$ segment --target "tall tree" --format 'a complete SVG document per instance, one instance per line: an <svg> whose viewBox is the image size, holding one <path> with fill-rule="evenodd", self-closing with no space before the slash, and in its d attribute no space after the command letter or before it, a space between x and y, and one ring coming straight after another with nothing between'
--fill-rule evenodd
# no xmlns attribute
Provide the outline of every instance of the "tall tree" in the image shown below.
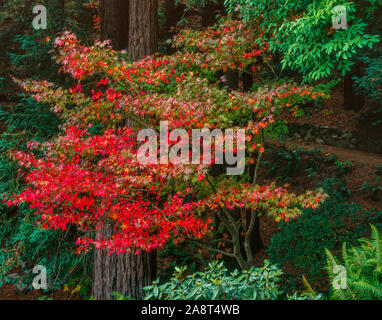
<svg viewBox="0 0 382 320"><path fill-rule="evenodd" d="M158 0L101 0L101 35L102 39L111 39L114 49L121 49L128 48L128 53L131 60L137 60L143 57L154 53L157 49L158 15ZM155 277L156 273L156 252L141 252L135 255L133 247L131 253L117 255L113 254L111 255L105 250L95 250L94 257L93 282L93 295L96 300L108 300L112 299L112 292L117 292L130 297L138 299L143 298L143 288L151 284ZM98 230L97 235L109 239L113 232L117 232L111 224L105 224L102 229Z"/></svg>
<svg viewBox="0 0 382 320"><path fill-rule="evenodd" d="M129 57L133 60L137 60L143 57L154 53L157 49L157 45L158 38L157 34L158 30L158 0L130 0L129 25L129 42L128 51Z"/></svg>

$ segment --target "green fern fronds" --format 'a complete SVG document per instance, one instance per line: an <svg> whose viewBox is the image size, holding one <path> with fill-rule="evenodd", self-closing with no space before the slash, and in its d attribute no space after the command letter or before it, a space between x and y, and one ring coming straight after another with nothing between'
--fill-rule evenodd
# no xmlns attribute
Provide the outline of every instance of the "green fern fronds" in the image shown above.
<svg viewBox="0 0 382 320"><path fill-rule="evenodd" d="M380 233L374 225L371 225L371 239L364 238L359 240L360 245L357 247L353 247L348 250L344 242L342 252L343 265L338 261L329 250L326 250L327 260L327 271L332 285L331 292L332 299L347 300L382 300L382 238ZM334 283L337 275L335 271L339 266L343 266L346 270L346 288L334 288Z"/></svg>

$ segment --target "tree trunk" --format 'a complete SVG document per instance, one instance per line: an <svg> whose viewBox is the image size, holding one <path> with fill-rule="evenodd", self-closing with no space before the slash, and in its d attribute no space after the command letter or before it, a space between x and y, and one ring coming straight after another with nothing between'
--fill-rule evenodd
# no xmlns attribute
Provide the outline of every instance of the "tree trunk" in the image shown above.
<svg viewBox="0 0 382 320"><path fill-rule="evenodd" d="M207 3L204 7L202 11L202 25L203 27L207 27L212 25L215 24L216 20L215 9L215 5L212 3Z"/></svg>
<svg viewBox="0 0 382 320"><path fill-rule="evenodd" d="M128 53L131 60L137 60L153 53L157 50L158 14L158 0L130 0L129 37Z"/></svg>
<svg viewBox="0 0 382 320"><path fill-rule="evenodd" d="M128 48L129 22L129 0L101 0L100 3L101 29L100 27L101 41L107 40L111 40L112 45L115 50L120 50Z"/></svg>
<svg viewBox="0 0 382 320"><path fill-rule="evenodd" d="M251 73L251 69L249 68L247 68L245 72L242 73L243 89L244 92L249 92L253 85L253 77Z"/></svg>
<svg viewBox="0 0 382 320"><path fill-rule="evenodd" d="M177 25L183 14L185 9L185 5L183 3L179 3L175 4L175 0L166 0L164 4L165 23L162 29L163 29L161 33L161 40L166 39L166 40L170 38L174 35L175 35L175 30Z"/></svg>
<svg viewBox="0 0 382 320"><path fill-rule="evenodd" d="M137 299L144 299L143 288L151 284L155 280L156 270L156 253L153 251L149 253L143 251L136 256L133 249L131 253L115 255L115 254L109 255L108 250L100 250L94 249L94 255L93 278L93 295L96 300L113 300L112 292L119 293L126 297L131 297ZM97 237L101 235L106 239L110 239L114 231L110 224L105 224L101 229L97 231Z"/></svg>
<svg viewBox="0 0 382 320"><path fill-rule="evenodd" d="M66 0L60 0L60 6L62 17L62 26L65 27L65 14L66 16L65 9L65 4Z"/></svg>
<svg viewBox="0 0 382 320"><path fill-rule="evenodd" d="M357 63L350 72L347 73L344 79L344 110L352 110L356 112L360 111L363 107L365 103L365 97L362 95L357 95L355 88L355 83L353 77L358 76L356 77L361 77L363 68L361 64Z"/></svg>
<svg viewBox="0 0 382 320"><path fill-rule="evenodd" d="M101 32L103 39L111 39L114 49L128 48L128 52L129 56L132 60L136 60L148 55L153 54L157 49L157 13L158 5L157 0L101 0ZM144 294L142 289L146 286L150 285L155 278L156 272L156 251L150 253L141 252L136 256L133 248L130 254L109 255L108 250L99 250L95 249L94 254L93 287L93 295L96 300L112 300L112 292L117 292L125 296L137 299L142 299ZM106 239L110 239L114 231L111 225L105 224L101 229L97 231L97 237L101 236ZM128 118L125 123L129 125Z"/></svg>
<svg viewBox="0 0 382 320"><path fill-rule="evenodd" d="M230 70L225 73L226 85L227 89L230 90L238 90L239 84L239 72L236 70Z"/></svg>
<svg viewBox="0 0 382 320"><path fill-rule="evenodd" d="M209 0L205 5L201 12L202 20L202 25L203 27L207 27L213 25L217 22L217 14L218 12L223 15L225 14L225 10L224 1L221 0L217 1Z"/></svg>

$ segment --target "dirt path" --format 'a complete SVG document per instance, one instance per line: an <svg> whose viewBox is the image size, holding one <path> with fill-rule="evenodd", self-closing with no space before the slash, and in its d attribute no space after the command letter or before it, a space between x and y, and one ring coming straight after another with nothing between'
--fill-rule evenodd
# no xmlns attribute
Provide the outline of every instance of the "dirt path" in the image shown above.
<svg viewBox="0 0 382 320"><path fill-rule="evenodd" d="M288 141L286 144L288 148L292 147L295 145L309 149L314 148L321 149L324 154L328 156L332 155L336 155L340 161L349 161L360 164L370 166L374 168L378 165L382 165L382 155L355 150L341 148L332 146L324 145L312 142Z"/></svg>
<svg viewBox="0 0 382 320"><path fill-rule="evenodd" d="M347 187L351 192L349 199L349 202L354 202L362 204L365 209L382 209L382 199L373 199L371 193L363 189L364 184L373 184L377 176L375 172L377 167L378 166L382 165L382 154L369 153L357 150L346 149L332 146L324 145L314 142L308 142L293 140L286 141L285 147L293 149L296 146L303 148L307 150L312 149L320 150L321 154L327 157L334 155L336 156L338 161L345 162L351 162L348 166L352 169L345 176ZM278 141L271 139L266 139L267 143L277 147L281 147L281 145ZM299 185L301 189L314 187L311 185ZM322 178L325 176L325 172L321 172ZM378 198L382 198L380 195Z"/></svg>

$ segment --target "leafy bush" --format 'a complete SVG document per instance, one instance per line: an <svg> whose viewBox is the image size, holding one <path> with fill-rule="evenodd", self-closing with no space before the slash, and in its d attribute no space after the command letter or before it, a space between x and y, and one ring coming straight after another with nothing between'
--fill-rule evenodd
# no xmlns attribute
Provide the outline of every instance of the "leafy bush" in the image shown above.
<svg viewBox="0 0 382 320"><path fill-rule="evenodd" d="M177 266L182 265L188 265L190 272L195 272L199 269L202 264L207 262L206 259L196 250L199 248L195 243L191 243L186 246L182 244L167 243L162 250L158 252L158 257L164 258L171 257L171 262L168 268L169 270L164 271L169 275L173 269Z"/></svg>
<svg viewBox="0 0 382 320"><path fill-rule="evenodd" d="M366 229L364 223L365 221L369 222L381 218L382 214L382 209L378 212L362 212L362 206L354 203L346 204L346 199L348 191L342 182L334 178L328 178L321 184L324 189L330 196L328 200L315 211L308 209L304 211L303 215L299 218L286 223L282 221L279 227L280 231L273 236L268 251L272 262L281 265L289 262L300 271L309 274L310 280L316 281L324 277L325 257L325 248L332 250L337 248L343 241L351 242L360 237L365 233Z"/></svg>
<svg viewBox="0 0 382 320"><path fill-rule="evenodd" d="M23 266L24 275L22 281L26 284L31 284L33 275L30 271L35 265L42 265L47 268L48 278L51 289L56 289L67 283L74 285L87 284L85 276L91 274L91 266L90 255L80 256L76 254L75 240L78 236L77 231L73 228L66 232L59 232L43 229L38 224L40 218L31 211L22 206L16 209L10 209L0 203L0 243L1 247L0 254L0 286L5 282L10 282L7 276L15 267ZM19 95L17 99L19 103L0 106L0 121L4 123L5 131L0 134L0 182L0 194L11 194L23 190L24 182L19 172L17 163L9 158L8 152L16 148L23 150L27 150L27 143L31 140L42 142L56 135L60 121L55 114L51 112L46 104L37 102L27 95Z"/></svg>
<svg viewBox="0 0 382 320"><path fill-rule="evenodd" d="M369 34L370 26L379 25L376 21L378 16L375 12L380 9L382 2L373 0L354 2L327 0L314 1L298 0L294 1L282 0L277 1L277 6L266 0L224 0L229 12L239 11L245 21L252 20L257 20L264 29L263 41L269 41L271 51L282 53L282 66L298 71L306 81L312 81L332 75L339 70L343 75L350 70L362 48L372 48L379 40L378 31ZM338 5L343 5L347 11L347 20L352 23L345 29L336 32L332 25L332 10Z"/></svg>
<svg viewBox="0 0 382 320"><path fill-rule="evenodd" d="M145 288L146 294L145 300L153 299L162 300L264 300L277 299L280 295L279 285L281 278L282 271L275 266L270 265L269 261L265 261L264 268L252 268L247 271L236 271L229 273L223 264L213 260L209 265L204 272L199 272L183 277L187 267L176 267L173 276L170 281L161 285L157 281L151 286Z"/></svg>
<svg viewBox="0 0 382 320"><path fill-rule="evenodd" d="M65 27L70 29L77 33L77 35L83 39L88 39L92 26L91 18L92 11L84 7L86 0L65 2L65 8L62 7L62 1L48 0L39 1L39 4L44 5L47 9L49 13L47 16L47 29L35 30L31 28L33 17L32 8L37 4L29 0L7 0L2 5L2 11L0 15L0 22L8 22L4 28L0 31L0 38L4 49L0 49L0 60L5 62L0 74L8 75L10 73L25 77L32 77L35 79L57 79L57 74L58 68L49 53L53 48L55 35Z"/></svg>
<svg viewBox="0 0 382 320"><path fill-rule="evenodd" d="M356 77L355 80L358 89L361 93L365 94L367 99L370 103L368 110L363 112L359 119L361 124L368 126L374 129L378 128L382 128L382 55L370 58L369 56L362 59L367 65L365 69L365 75L362 77Z"/></svg>
<svg viewBox="0 0 382 320"><path fill-rule="evenodd" d="M32 139L41 142L56 135L58 131L58 127L61 122L58 118L57 115L50 111L49 106L46 104L37 102L29 96L20 94L16 97L19 102L13 104L0 105L0 120L5 124L6 130L0 135L0 149L4 151L14 148L26 148L26 144Z"/></svg>
<svg viewBox="0 0 382 320"><path fill-rule="evenodd" d="M360 245L356 247L351 247L348 251L346 243L344 243L342 251L343 265L346 269L346 286L342 287L340 282L335 288L334 284L338 275L335 271L341 264L333 255L329 250L326 250L327 256L327 268L332 285L331 292L332 299L349 300L382 300L382 234L378 231L376 227L372 225L371 228L372 230L371 239L359 239Z"/></svg>
<svg viewBox="0 0 382 320"><path fill-rule="evenodd" d="M310 173L312 177L318 170L324 158L320 155L319 150L312 149L307 150L294 144L294 148L280 149L272 151L274 154L269 161L264 161L267 170L266 175L267 178L272 178L286 182L296 184L296 177L304 172ZM305 159L307 155L310 159Z"/></svg>
<svg viewBox="0 0 382 320"><path fill-rule="evenodd" d="M382 166L377 166L377 168L375 171L375 173L377 176L373 182L371 183L364 183L361 189L362 190L366 191L370 191L372 195L372 199L376 201L377 201L381 198L382 192L382 183L381 179L382 175Z"/></svg>
<svg viewBox="0 0 382 320"><path fill-rule="evenodd" d="M87 292L89 283L87 279L91 277L91 254L77 255L74 243L78 235L74 228L69 228L67 232L42 229L37 224L39 217L27 210L20 208L18 214L11 218L4 219L5 223L0 225L0 239L3 243L5 248L0 251L0 264L6 267L0 267L0 286L5 282L9 282L7 275L15 266L23 266L23 273L22 282L31 286L34 275L30 272L35 265L43 265L47 270L49 289L54 290L61 288L66 284L81 287L83 293ZM0 212L0 217L7 216ZM6 229L6 225L11 228Z"/></svg>

